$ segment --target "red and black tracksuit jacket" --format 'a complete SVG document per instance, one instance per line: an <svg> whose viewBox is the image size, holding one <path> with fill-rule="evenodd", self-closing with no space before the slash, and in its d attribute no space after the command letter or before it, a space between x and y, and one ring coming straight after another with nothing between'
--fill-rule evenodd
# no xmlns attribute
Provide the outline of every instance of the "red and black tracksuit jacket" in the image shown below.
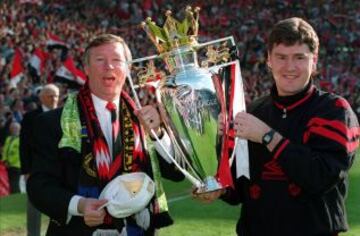
<svg viewBox="0 0 360 236"><path fill-rule="evenodd" d="M303 92L292 96L284 97L279 97L274 86L270 95L259 99L250 107L249 112L255 115L281 134L284 138L271 153L263 144L249 142L250 166L250 181L242 178L237 180L235 189L230 190L221 198L232 204L242 203L241 215L237 225L237 235L264 236L268 235L273 236L331 236L348 229L347 219L345 209L345 202L348 186L348 172L354 160L356 150L359 144L359 125L355 114L346 100L339 96L318 90L314 85L309 84Z"/></svg>

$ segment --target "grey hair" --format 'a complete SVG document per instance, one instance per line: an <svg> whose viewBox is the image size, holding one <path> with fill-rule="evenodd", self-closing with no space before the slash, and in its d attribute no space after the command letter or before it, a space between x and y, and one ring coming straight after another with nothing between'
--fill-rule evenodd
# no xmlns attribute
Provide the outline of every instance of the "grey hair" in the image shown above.
<svg viewBox="0 0 360 236"><path fill-rule="evenodd" d="M54 84L46 84L41 90L39 94L40 97L46 94L50 91L52 91L58 94L60 93L60 91L59 87Z"/></svg>

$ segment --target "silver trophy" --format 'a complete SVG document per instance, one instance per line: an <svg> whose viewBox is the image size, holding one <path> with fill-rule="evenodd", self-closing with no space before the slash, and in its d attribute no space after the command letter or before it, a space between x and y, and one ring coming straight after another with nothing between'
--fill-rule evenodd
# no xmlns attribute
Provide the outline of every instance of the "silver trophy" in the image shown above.
<svg viewBox="0 0 360 236"><path fill-rule="evenodd" d="M230 123L234 114L239 111L245 109L244 95L242 87L240 70L238 60L230 61L230 47L235 45L233 38L229 37L201 44L197 43L199 9L195 8L193 12L190 6L186 8L184 21L180 22L173 18L169 10L166 14L166 20L163 28L158 27L149 17L142 25L149 37L158 49L159 54L134 60L128 63L133 65L133 77L136 77L136 86L130 76L130 85L133 91L135 99L139 107L138 95L135 91L136 87L151 83L155 88L156 99L159 105L161 116L168 133L174 145L175 155L173 156L164 149L168 156L192 184L196 186L198 192L209 192L232 185L230 168L235 152L229 154L230 149L236 149L231 143L240 141L230 141L227 133L220 137L218 133L218 117L220 113L226 114L225 124ZM244 152L247 156L247 145L241 145ZM160 58L165 63L157 63ZM237 76L233 72L237 69ZM236 69L226 68L232 66Z"/></svg>

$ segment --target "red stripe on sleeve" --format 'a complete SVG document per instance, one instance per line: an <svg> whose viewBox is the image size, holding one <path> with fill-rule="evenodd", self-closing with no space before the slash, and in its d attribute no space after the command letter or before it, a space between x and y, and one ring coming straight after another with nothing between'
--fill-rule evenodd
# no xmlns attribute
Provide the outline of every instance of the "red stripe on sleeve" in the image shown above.
<svg viewBox="0 0 360 236"><path fill-rule="evenodd" d="M275 160L277 159L286 146L290 143L288 139L286 139L281 145L276 152L273 158Z"/></svg>
<svg viewBox="0 0 360 236"><path fill-rule="evenodd" d="M350 104L347 102L348 101L342 98L340 98L336 100L335 105L335 106L347 109L350 108Z"/></svg>
<svg viewBox="0 0 360 236"><path fill-rule="evenodd" d="M347 152L353 152L359 145L359 141L358 139L354 141L349 141L345 138L339 134L325 127L311 127L309 130L310 133L313 133L324 137L334 141L340 144L346 148Z"/></svg>
<svg viewBox="0 0 360 236"><path fill-rule="evenodd" d="M343 134L350 140L354 138L358 138L360 134L360 128L358 127L354 127L350 128L348 127L342 122L338 120L329 120L317 117L310 120L307 126L313 128L310 126L328 126L339 131Z"/></svg>

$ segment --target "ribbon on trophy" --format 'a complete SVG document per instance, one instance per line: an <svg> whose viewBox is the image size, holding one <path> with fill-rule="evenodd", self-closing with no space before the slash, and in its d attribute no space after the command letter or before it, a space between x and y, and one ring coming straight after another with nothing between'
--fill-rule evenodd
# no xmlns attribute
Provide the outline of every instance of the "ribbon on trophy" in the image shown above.
<svg viewBox="0 0 360 236"><path fill-rule="evenodd" d="M241 111L245 111L246 106L241 73L239 60L236 60L235 63L228 66L224 68L222 77L225 82L225 93L229 95L227 101L227 105L228 123L234 120L236 114ZM247 141L243 139L235 138L234 130L230 129L228 134L229 138L226 148L227 148L228 152L232 152L229 162L230 166L231 166L233 162L236 154L236 178L243 176L250 178L249 167L249 161Z"/></svg>

